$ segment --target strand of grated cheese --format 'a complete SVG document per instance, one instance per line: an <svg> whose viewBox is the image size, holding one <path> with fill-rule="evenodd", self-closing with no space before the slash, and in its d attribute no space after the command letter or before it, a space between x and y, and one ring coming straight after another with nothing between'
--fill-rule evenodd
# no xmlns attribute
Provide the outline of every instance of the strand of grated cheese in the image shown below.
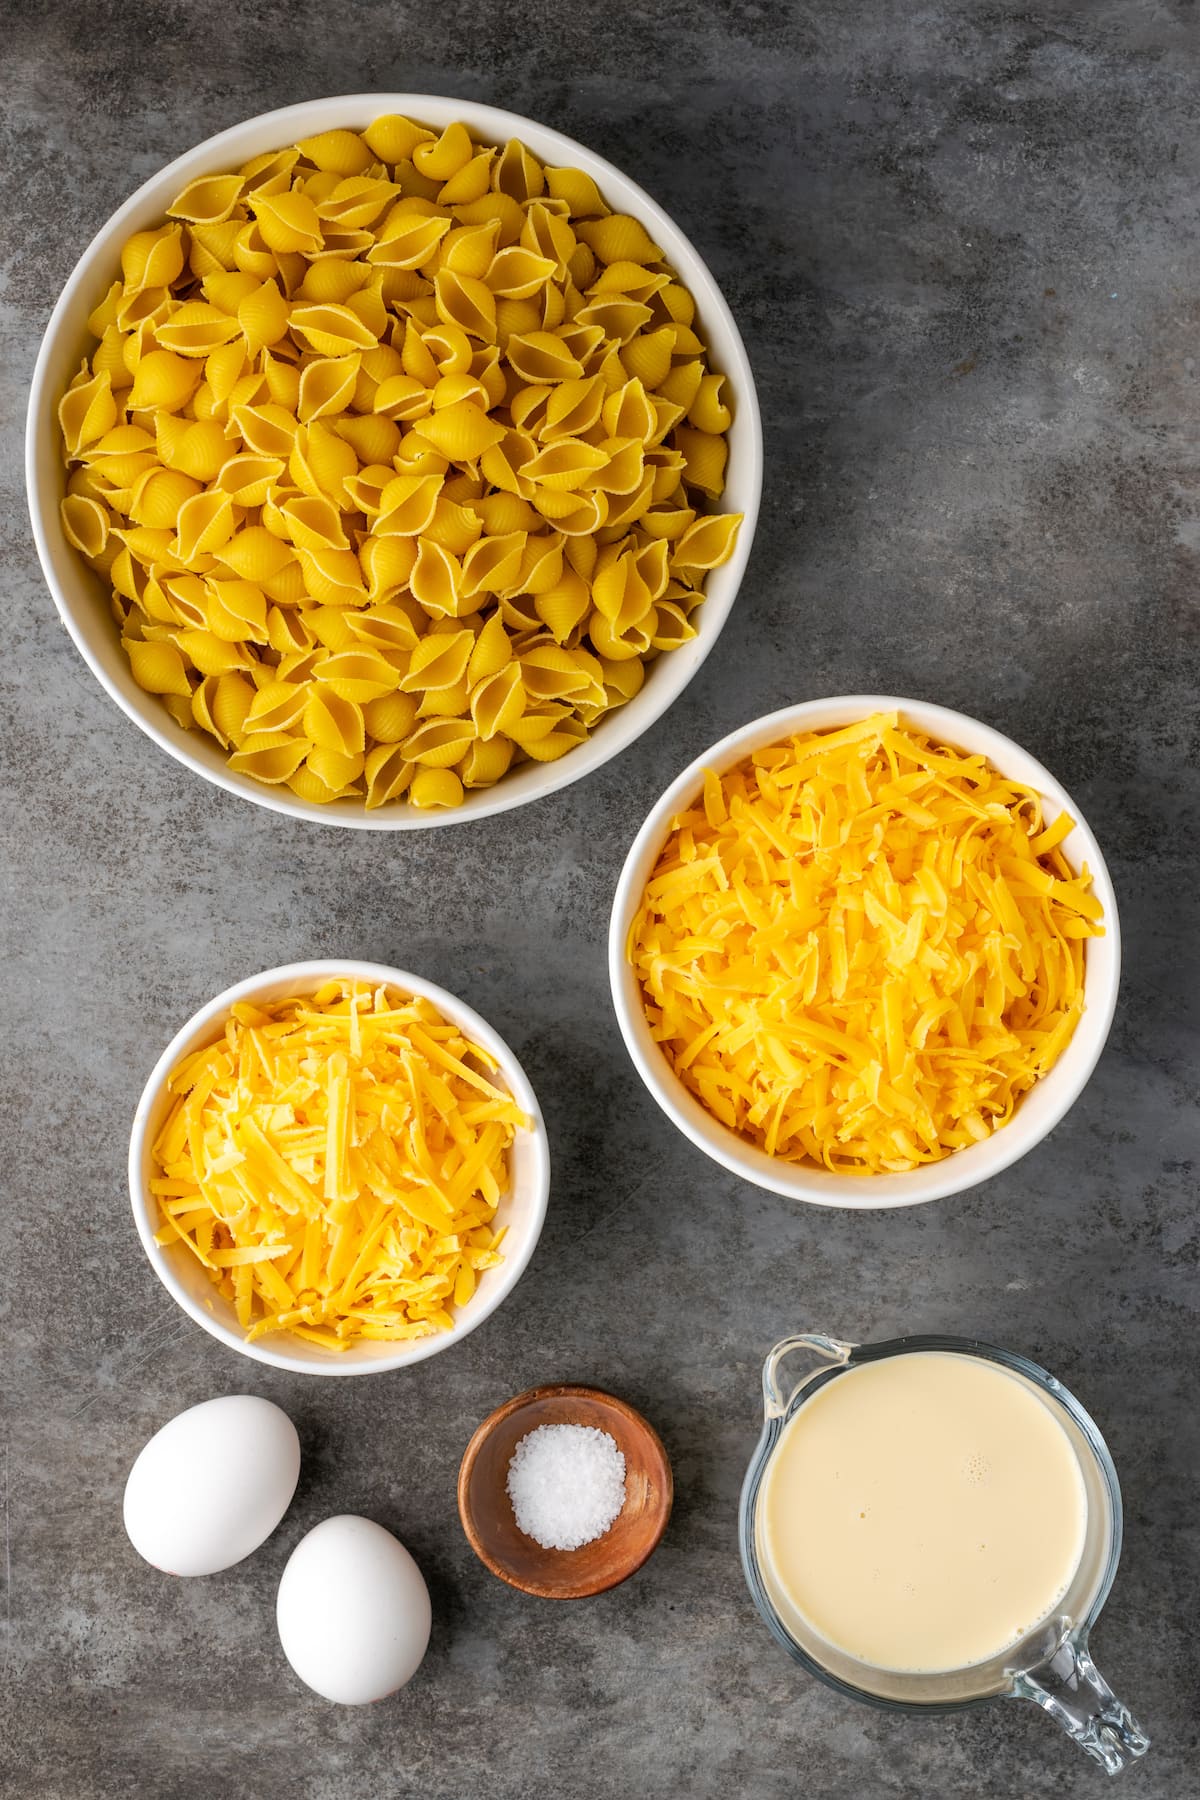
<svg viewBox="0 0 1200 1800"><path fill-rule="evenodd" d="M530 1123L494 1076L495 1059L444 1020L430 1002L333 979L316 992L263 1005L235 1004L220 1039L187 1056L169 1077L174 1100L154 1147L154 1191L163 1221L158 1243L184 1242L232 1305L248 1339L286 1330L331 1350L344 1350L354 1339L405 1340L452 1327L454 1308L469 1304L480 1272L502 1261L494 1215L508 1184L508 1155L516 1128Z"/></svg>
<svg viewBox="0 0 1200 1800"><path fill-rule="evenodd" d="M676 818L647 886L626 946L652 1031L676 1074L716 1118L772 1155L859 1175L911 1169L986 1137L1009 1119L1019 1100L1062 1054L1084 1006L1084 939L1104 932L1087 868L1075 875L1059 848L1074 823L1065 813L1045 827L1038 793L1000 775L982 758L931 742L891 713L764 748L723 776L708 770L695 804Z"/></svg>

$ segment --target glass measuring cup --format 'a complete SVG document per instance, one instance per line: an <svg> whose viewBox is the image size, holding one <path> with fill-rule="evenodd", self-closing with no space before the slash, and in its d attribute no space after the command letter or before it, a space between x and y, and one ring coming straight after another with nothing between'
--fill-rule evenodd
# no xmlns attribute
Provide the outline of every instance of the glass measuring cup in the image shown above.
<svg viewBox="0 0 1200 1800"><path fill-rule="evenodd" d="M1100 1432L1079 1403L1054 1377L1024 1357L974 1340L920 1335L873 1345L851 1345L820 1333L787 1337L773 1348L763 1366L764 1429L743 1485L739 1519L741 1556L747 1583L758 1610L780 1644L803 1667L842 1694L888 1709L919 1714L958 1710L998 1698L1027 1698L1042 1707L1071 1738L1112 1774L1147 1752L1149 1739L1094 1666L1088 1650L1088 1635L1107 1598L1118 1564L1122 1534L1122 1506L1116 1472ZM815 1393L850 1369L885 1358L923 1352L953 1353L996 1363L1034 1391L1053 1411L1075 1451L1086 1492L1087 1522L1083 1552L1071 1584L1051 1616L1020 1641L989 1660L951 1671L911 1673L873 1667L846 1653L815 1630L784 1594L762 1552L761 1494L766 1471L787 1423ZM781 1368L786 1359L803 1351L814 1365L795 1383L787 1383Z"/></svg>

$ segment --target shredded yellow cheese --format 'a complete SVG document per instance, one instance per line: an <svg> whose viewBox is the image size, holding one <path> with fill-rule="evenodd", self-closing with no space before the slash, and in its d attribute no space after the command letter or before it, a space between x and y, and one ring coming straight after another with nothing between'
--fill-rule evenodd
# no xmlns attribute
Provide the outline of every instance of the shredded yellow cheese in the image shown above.
<svg viewBox="0 0 1200 1800"><path fill-rule="evenodd" d="M1074 824L1064 813L1045 828L1039 794L970 756L904 728L898 714L879 714L847 728L803 734L760 751L723 776L709 770L693 806L675 818L631 929L628 948L652 1031L676 1074L716 1118L773 1156L857 1175L908 1170L985 1138L1010 1118L1020 1097L1056 1062L1071 1036L1084 1005L1084 939L1104 934L1087 867L1074 874L1059 848Z"/></svg>
<svg viewBox="0 0 1200 1800"><path fill-rule="evenodd" d="M249 1340L284 1330L338 1352L357 1338L403 1341L453 1326L452 1310L471 1301L479 1272L501 1262L495 1214L508 1184L508 1155L516 1129L530 1123L495 1076L496 1062L426 1001L338 979L316 992L263 1005L235 1004L219 1039L184 1058L169 1079L174 1100L154 1147L156 1174L151 1182L164 1224L155 1241L185 1243L232 1305Z"/></svg>

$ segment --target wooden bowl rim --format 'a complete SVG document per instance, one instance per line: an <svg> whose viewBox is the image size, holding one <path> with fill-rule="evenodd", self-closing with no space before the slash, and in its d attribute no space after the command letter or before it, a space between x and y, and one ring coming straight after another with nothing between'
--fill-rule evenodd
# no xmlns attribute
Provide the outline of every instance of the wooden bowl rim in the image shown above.
<svg viewBox="0 0 1200 1800"><path fill-rule="evenodd" d="M561 1600L591 1597L620 1585L642 1568L662 1540L673 1509L674 1487L672 1467L661 1438L649 1420L626 1400L588 1384L553 1383L540 1385L514 1396L487 1415L474 1431L461 1460L457 1485L457 1498L460 1521L470 1546L484 1566L510 1587L538 1598ZM660 1461L662 1474L655 1527L643 1549L616 1574L562 1588L537 1587L522 1580L489 1553L479 1537L469 1499L473 1471L483 1445L504 1421L538 1401L583 1398L620 1416L644 1438Z"/></svg>

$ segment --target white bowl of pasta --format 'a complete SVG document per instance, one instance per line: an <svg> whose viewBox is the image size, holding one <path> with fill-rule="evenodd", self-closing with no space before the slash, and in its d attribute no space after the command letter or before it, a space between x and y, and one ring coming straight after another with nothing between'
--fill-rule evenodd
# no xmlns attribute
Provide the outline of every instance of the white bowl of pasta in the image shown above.
<svg viewBox="0 0 1200 1800"><path fill-rule="evenodd" d="M968 1189L1008 1168L1051 1132L1082 1092L1103 1050L1115 1011L1122 957L1115 891L1096 838L1058 781L1024 749L978 720L927 702L868 695L808 701L746 724L694 760L655 803L630 849L614 897L609 939L610 984L620 1028L639 1075L659 1106L694 1145L739 1178L797 1201L857 1209L915 1205Z"/></svg>
<svg viewBox="0 0 1200 1800"><path fill-rule="evenodd" d="M460 99L382 94L319 99L257 117L203 142L149 180L113 215L82 255L52 313L33 377L27 429L27 481L33 529L46 580L74 644L111 697L164 751L223 789L294 818L367 829L419 829L511 809L587 775L635 740L679 695L712 647L735 598L750 550L761 490L761 432L751 368L729 310L701 258L658 205L603 158L536 122Z"/></svg>
<svg viewBox="0 0 1200 1800"><path fill-rule="evenodd" d="M418 976L372 963L328 960L289 964L245 979L209 1000L174 1036L153 1068L135 1112L129 1152L129 1186L136 1228L153 1271L187 1315L226 1346L254 1360L298 1373L343 1376L384 1372L427 1359L459 1342L498 1309L520 1279L536 1249L547 1207L550 1165L547 1133L534 1091L509 1045L465 1002Z"/></svg>

